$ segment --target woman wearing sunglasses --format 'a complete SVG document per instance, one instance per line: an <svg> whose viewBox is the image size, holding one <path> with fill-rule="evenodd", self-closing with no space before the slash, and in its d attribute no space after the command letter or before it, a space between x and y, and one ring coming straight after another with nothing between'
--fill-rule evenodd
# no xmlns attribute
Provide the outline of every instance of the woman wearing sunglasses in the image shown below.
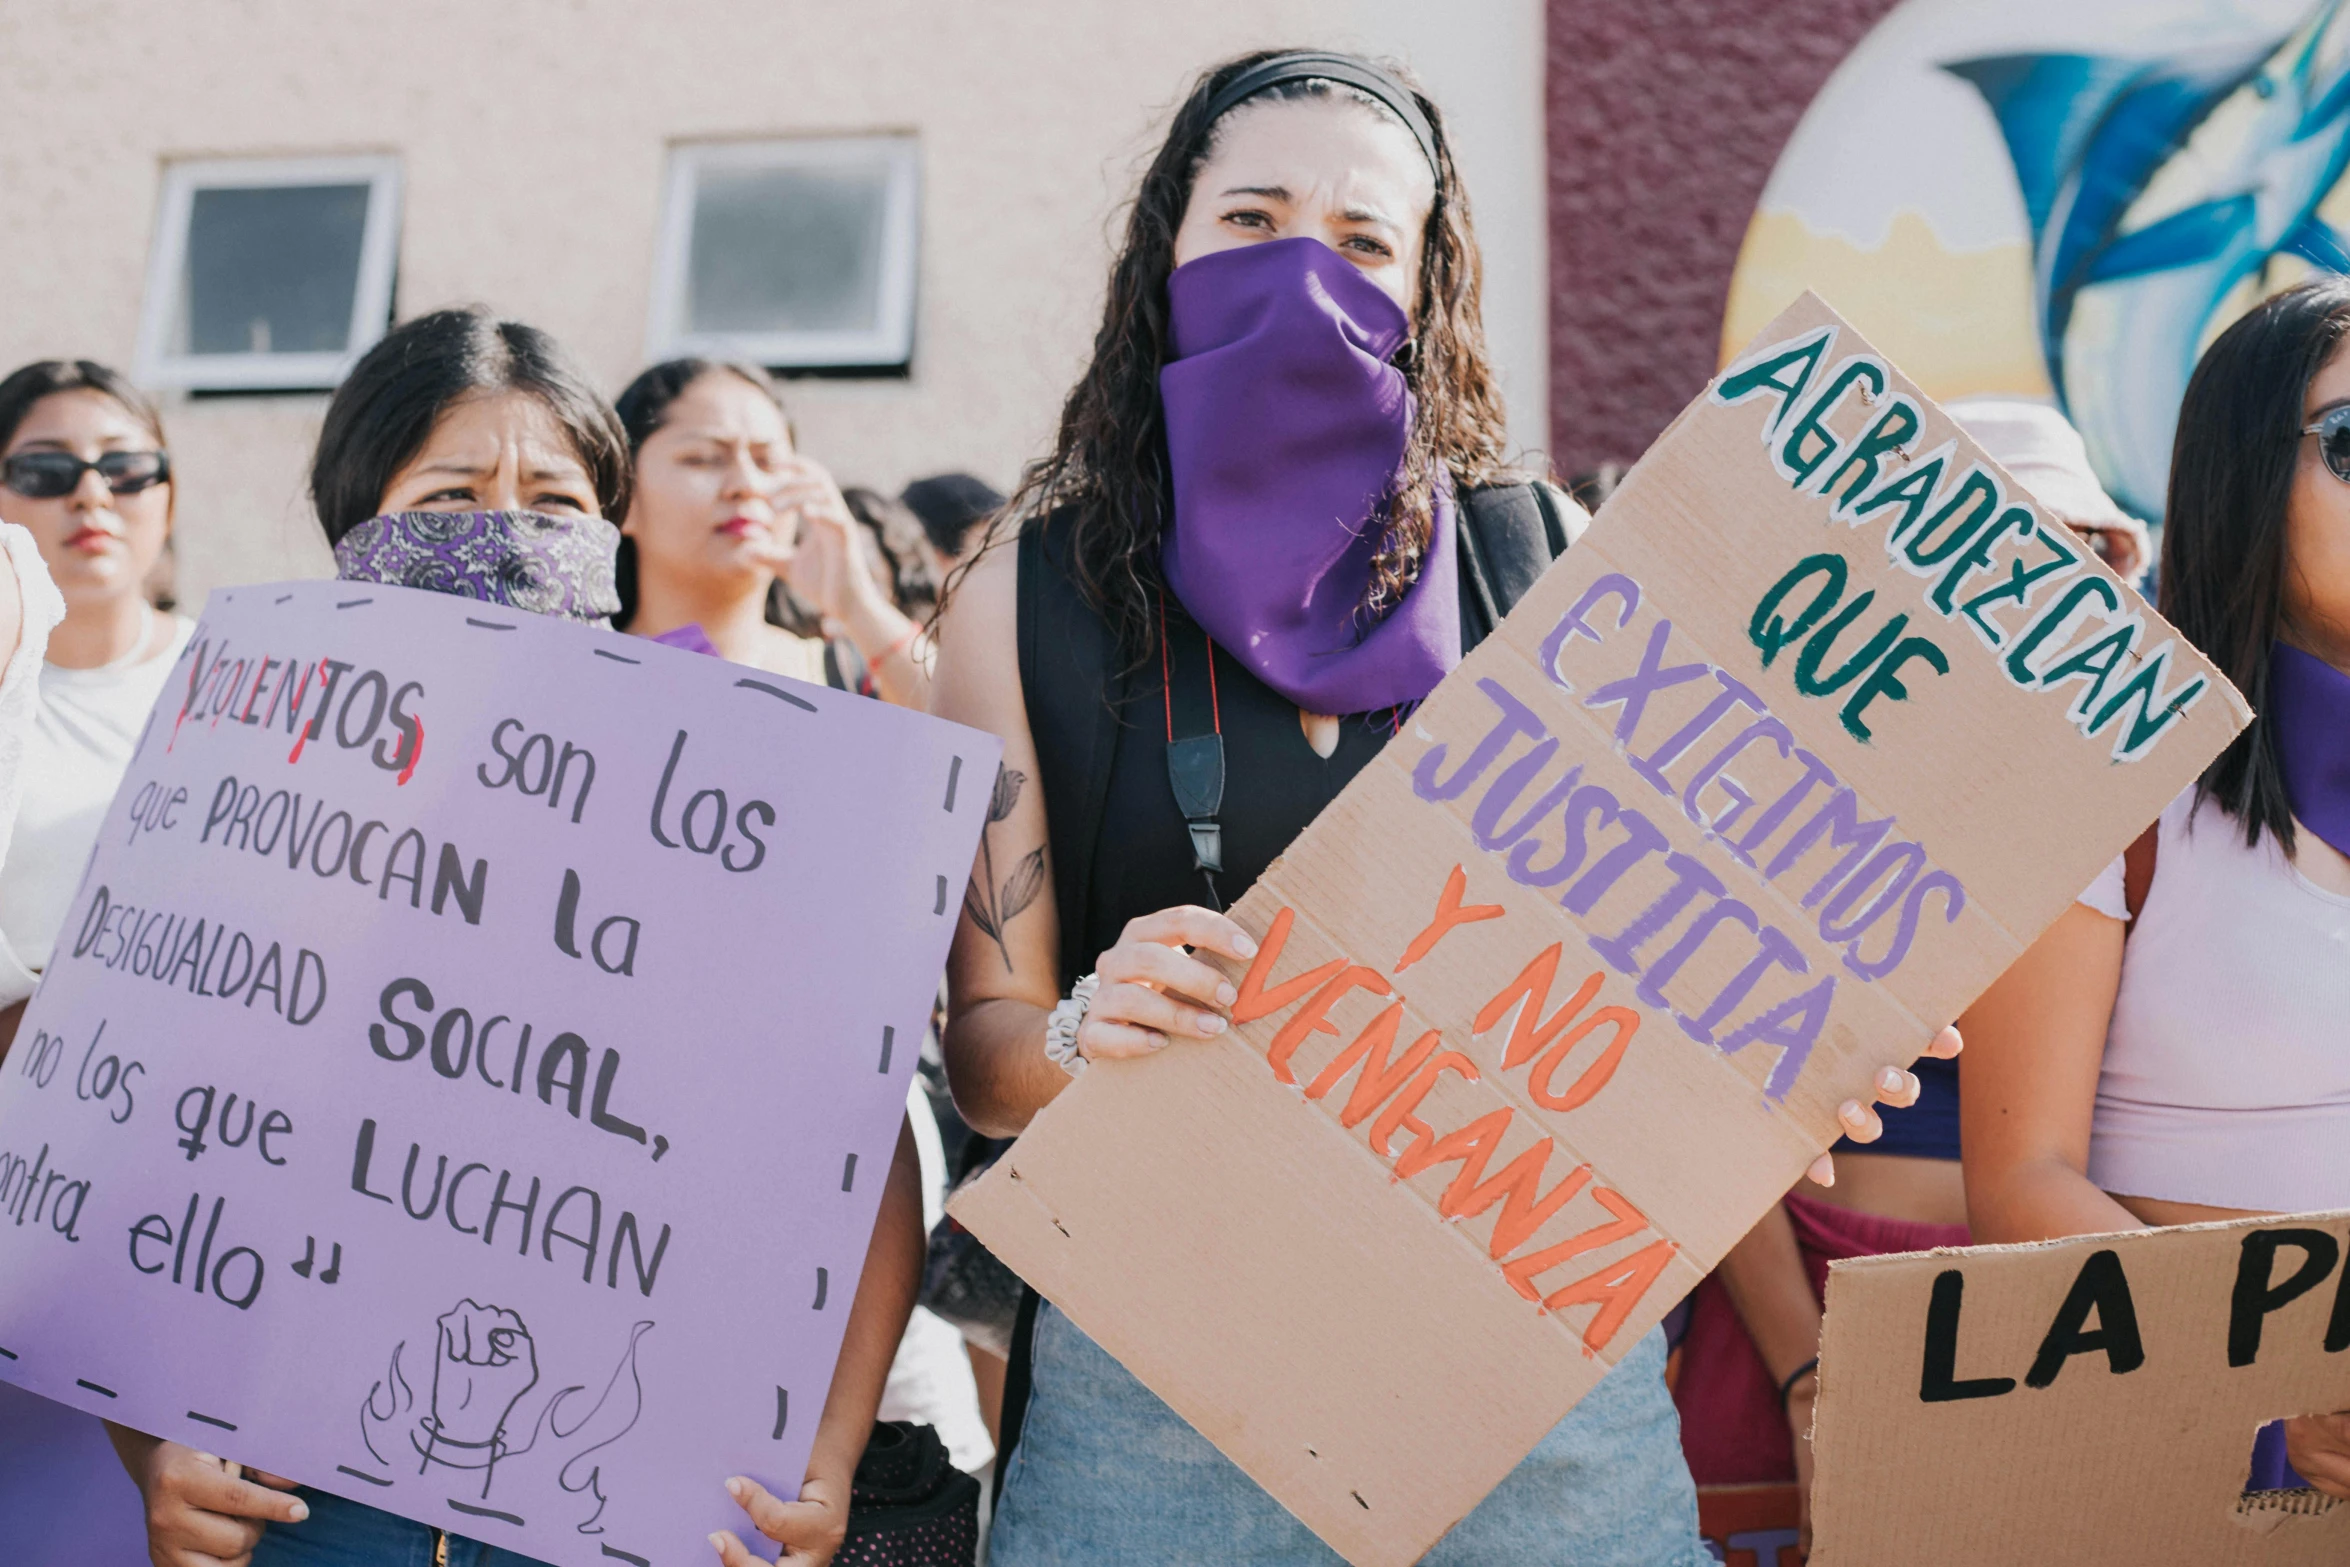
<svg viewBox="0 0 2350 1567"><path fill-rule="evenodd" d="M71 897L146 717L193 624L154 609L144 587L170 535L174 495L161 423L154 405L119 373L90 361L49 360L27 365L0 381L0 517L29 529L67 608L49 638L16 833L0 871L0 994L23 992L47 962ZM6 1052L22 1003L0 1014L0 1055Z"/></svg>
<svg viewBox="0 0 2350 1567"><path fill-rule="evenodd" d="M1966 1015L1961 1118L1967 1209L1976 1242L2013 1242L2350 1205L2350 472L2350 280L2332 276L2261 304L2212 344L2190 382L2180 411L2163 542L2161 612L2249 698L2256 720ZM2315 1488L2350 1498L2350 1414L2310 1414L2261 1431L2247 1490Z"/></svg>

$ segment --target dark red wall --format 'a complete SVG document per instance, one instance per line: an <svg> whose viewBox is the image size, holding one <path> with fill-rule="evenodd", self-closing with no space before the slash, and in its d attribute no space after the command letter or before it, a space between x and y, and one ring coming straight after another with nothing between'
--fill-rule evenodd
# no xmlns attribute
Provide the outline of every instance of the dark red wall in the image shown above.
<svg viewBox="0 0 2350 1567"><path fill-rule="evenodd" d="M1731 272L1756 200L1800 115L1827 76L1895 0L1549 0L1547 53L1553 458L1559 473L1578 474L1635 458L1713 374Z"/></svg>

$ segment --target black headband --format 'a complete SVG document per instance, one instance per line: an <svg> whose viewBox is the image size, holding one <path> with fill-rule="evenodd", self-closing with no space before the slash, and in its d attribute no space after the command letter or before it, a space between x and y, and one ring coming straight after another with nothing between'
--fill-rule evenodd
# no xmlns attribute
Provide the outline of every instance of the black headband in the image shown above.
<svg viewBox="0 0 2350 1567"><path fill-rule="evenodd" d="M1239 73L1211 99L1206 113L1209 126L1244 100L1279 84L1318 79L1334 81L1366 92L1395 113L1415 137L1440 186L1443 178L1434 129L1410 90L1386 72L1357 57L1333 53L1302 51L1275 55Z"/></svg>

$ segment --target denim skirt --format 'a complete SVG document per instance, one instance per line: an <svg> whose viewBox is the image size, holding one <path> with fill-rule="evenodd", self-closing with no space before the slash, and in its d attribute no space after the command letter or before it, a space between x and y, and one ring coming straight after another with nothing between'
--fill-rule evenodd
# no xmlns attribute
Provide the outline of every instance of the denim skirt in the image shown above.
<svg viewBox="0 0 2350 1567"><path fill-rule="evenodd" d="M1058 1311L1046 1303L1038 1309L1031 1363L1031 1391L1018 1446L1010 1457L989 1543L989 1567L1099 1567L1103 1564L1214 1563L1267 1567L1344 1567L1340 1557ZM1422 1567L1489 1567L1496 1563L1577 1567L1710 1567L1713 1559L1699 1540L1694 1488L1682 1456L1676 1410L1662 1379L1665 1349L1661 1331L1653 1331L1426 1557Z"/></svg>
<svg viewBox="0 0 2350 1567"><path fill-rule="evenodd" d="M443 1567L547 1567L537 1560L455 1535L443 1537L431 1527L352 1500L303 1486L298 1490L311 1512L302 1524L271 1523L249 1558L249 1567Z"/></svg>

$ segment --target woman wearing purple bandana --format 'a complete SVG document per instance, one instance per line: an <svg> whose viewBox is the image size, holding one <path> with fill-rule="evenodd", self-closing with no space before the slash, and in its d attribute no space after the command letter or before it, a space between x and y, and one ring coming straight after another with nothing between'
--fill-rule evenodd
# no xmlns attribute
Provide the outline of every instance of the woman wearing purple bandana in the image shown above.
<svg viewBox="0 0 2350 1567"><path fill-rule="evenodd" d="M613 561L629 498L629 445L614 412L545 333L474 310L425 315L390 332L355 366L329 406L312 469L312 497L342 578L449 593L603 626L618 606ZM151 1556L158 1567L195 1567L247 1561L258 1567L536 1567L529 1559L166 1441L112 1427L116 1448L145 1498ZM920 1180L911 1136L902 1130L846 1337L798 1501L782 1503L750 1479L715 1476L793 1567L823 1567L843 1537L852 1475L869 1438L892 1355L911 1312L923 1254ZM749 1567L757 1559L733 1533L713 1536L722 1567Z"/></svg>
<svg viewBox="0 0 2350 1567"><path fill-rule="evenodd" d="M1001 735L1006 757L951 960L947 1060L958 1103L979 1132L1011 1137L1092 1058L1138 1056L1225 1030L1234 989L1187 947L1246 962L1255 944L1222 913L1359 770L1582 523L1570 502L1504 465L1502 408L1482 340L1474 234L1437 110L1399 75L1354 57L1291 53L1244 56L1206 73L1182 106L1134 201L1090 366L1065 405L1055 450L1034 466L941 613L934 711ZM1029 1298L1015 1340L990 1560L1002 1567L1165 1562L1336 1563L1334 1553L1058 1312ZM1706 1561L1653 1334L1436 1548L1428 1563L1560 1562L1670 1567ZM1510 593L1495 546L1515 537L1535 554Z"/></svg>
<svg viewBox="0 0 2350 1567"><path fill-rule="evenodd" d="M2274 1213L2350 1208L2350 346L2350 280L2328 276L2267 300L2217 338L2193 374L2180 411L2163 543L2161 612L2250 698L2256 720L1968 1013L1962 1136L1969 1213L1976 1242L2010 1242ZM2350 1499L2350 1413L2313 1413L2266 1427L2255 1444L2248 1491L2314 1489Z"/></svg>

